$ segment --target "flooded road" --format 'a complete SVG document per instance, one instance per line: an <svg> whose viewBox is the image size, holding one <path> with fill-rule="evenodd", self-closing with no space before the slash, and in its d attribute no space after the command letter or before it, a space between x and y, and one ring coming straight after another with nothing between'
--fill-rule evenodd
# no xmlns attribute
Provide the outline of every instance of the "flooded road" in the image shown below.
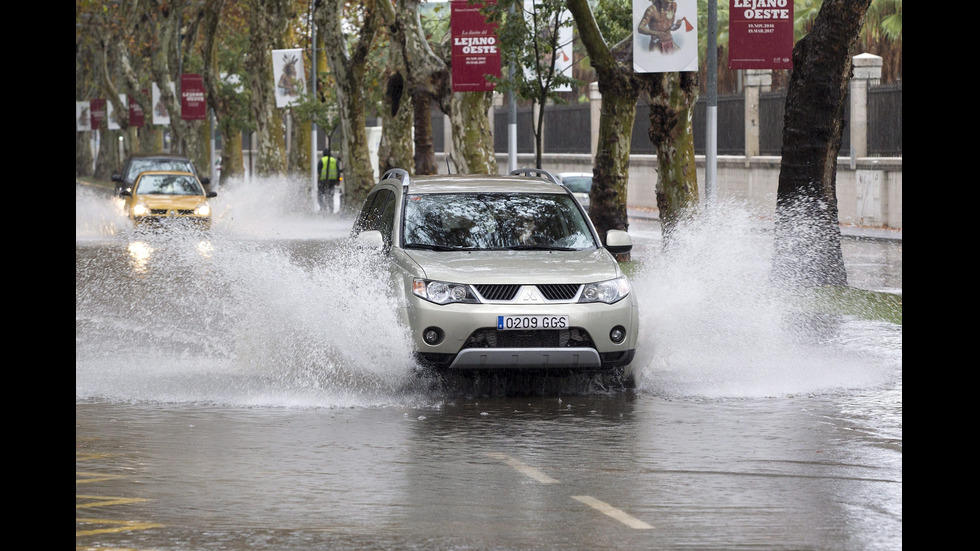
<svg viewBox="0 0 980 551"><path fill-rule="evenodd" d="M478 387L448 394L415 377L407 336L397 322L376 261L345 248L350 221L308 215L308 202L277 181L220 190L212 233L134 234L112 199L79 187L76 196L76 548L177 550L441 549L900 549L902 545L902 326L843 317L812 319L792 314L793 299L766 286L771 234L754 218L734 208L696 228L687 228L669 256L661 250L656 222L630 222L641 271L633 278L641 307L641 346L633 363L638 385L633 391L607 390L591 381L563 381L556 391L503 396ZM901 243L844 239L845 262L851 286L901 293Z"/></svg>

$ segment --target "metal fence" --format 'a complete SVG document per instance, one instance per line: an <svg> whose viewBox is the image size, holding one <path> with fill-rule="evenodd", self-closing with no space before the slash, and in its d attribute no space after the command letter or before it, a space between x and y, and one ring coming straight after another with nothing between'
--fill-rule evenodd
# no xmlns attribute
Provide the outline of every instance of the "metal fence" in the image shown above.
<svg viewBox="0 0 980 551"><path fill-rule="evenodd" d="M868 156L902 157L902 87L899 83L871 87L868 92ZM587 102L572 105L548 106L545 117L544 150L549 153L591 153L591 107ZM745 138L744 95L719 96L717 103L717 153L721 155L745 155ZM781 155L783 124L786 90L760 93L760 155ZM649 106L644 101L638 102L630 150L637 154L655 154L654 148L648 136L649 120ZM517 111L517 153L534 153L533 116L530 107L519 107ZM693 119L695 153L701 155L705 154L706 99L700 98L695 107ZM506 108L494 110L495 152L507 153L508 114ZM434 145L437 151L444 151L442 113L433 114ZM850 149L849 134L846 125L840 154L847 156ZM845 107L845 121L849 116L849 107Z"/></svg>

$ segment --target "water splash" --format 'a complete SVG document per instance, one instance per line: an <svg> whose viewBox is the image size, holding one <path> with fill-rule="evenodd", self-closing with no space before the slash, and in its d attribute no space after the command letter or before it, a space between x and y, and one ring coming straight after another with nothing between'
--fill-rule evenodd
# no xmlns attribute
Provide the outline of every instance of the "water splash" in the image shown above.
<svg viewBox="0 0 980 551"><path fill-rule="evenodd" d="M386 268L376 259L345 246L352 220L319 215L300 184L283 180L260 180L227 184L214 201L215 222L209 234L177 231L158 234L134 233L117 199L79 189L76 194L76 399L148 402L197 402L270 407L357 407L433 401L417 389L410 342L386 283ZM645 265L633 282L640 304L640 342L634 364L639 392L675 399L745 398L859 390L901 383L901 326L830 316L799 316L795 297L769 285L773 226L739 205L716 205L706 217L677 228L669 251L662 250L658 243L633 255Z"/></svg>
<svg viewBox="0 0 980 551"><path fill-rule="evenodd" d="M212 232L204 233L176 228L160 233L137 233L112 217L112 211L86 210L86 218L109 218L114 229L102 237L114 237L112 245L76 246L76 399L214 402L251 405L335 407L384 404L406 400L406 391L414 377L408 335L400 321L379 259L350 247L345 241L352 221L321 216L295 207L295 195L279 192L288 182L266 181L220 190Z"/></svg>
<svg viewBox="0 0 980 551"><path fill-rule="evenodd" d="M831 392L882 385L901 377L901 327L829 315L806 314L800 311L800 297L793 291L770 284L773 248L772 223L752 215L747 209L735 204L717 204L703 218L677 227L667 250L655 250L634 283L640 304L640 344L634 364L640 390L669 397L722 398L758 397Z"/></svg>

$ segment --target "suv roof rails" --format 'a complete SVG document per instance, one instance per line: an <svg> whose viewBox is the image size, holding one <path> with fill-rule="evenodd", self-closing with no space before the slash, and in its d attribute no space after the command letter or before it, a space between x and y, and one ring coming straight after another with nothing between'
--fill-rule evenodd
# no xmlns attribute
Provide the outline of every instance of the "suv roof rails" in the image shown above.
<svg viewBox="0 0 980 551"><path fill-rule="evenodd" d="M392 168L385 172L385 173L381 179L383 181L390 178L398 179L403 185L408 185L410 178L410 176L406 170L398 168Z"/></svg>
<svg viewBox="0 0 980 551"><path fill-rule="evenodd" d="M534 168L518 168L510 172L509 175L534 176L543 177L559 185L563 185L559 179L554 175L546 170Z"/></svg>

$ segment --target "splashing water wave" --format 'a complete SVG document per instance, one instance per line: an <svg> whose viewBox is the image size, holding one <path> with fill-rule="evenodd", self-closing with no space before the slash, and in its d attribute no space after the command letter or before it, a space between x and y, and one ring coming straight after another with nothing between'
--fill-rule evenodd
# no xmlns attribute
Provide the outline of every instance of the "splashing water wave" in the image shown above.
<svg viewBox="0 0 980 551"><path fill-rule="evenodd" d="M697 221L677 227L666 251L658 251L633 280L640 303L640 345L634 365L640 390L670 397L735 398L830 392L888 384L901 379L901 326L800 312L798 291L774 286L770 280L772 249L772 223L760 219L738 204L718 204Z"/></svg>
<svg viewBox="0 0 980 551"><path fill-rule="evenodd" d="M215 217L211 233L173 232L145 235L133 232L117 200L79 188L76 194L76 400L193 402L282 407L359 407L429 401L415 376L408 333L399 320L381 260L353 249L346 241L351 220L312 214L312 200L293 182L270 180L228 184L214 201ZM768 284L772 245L771 228L739 206L719 206L695 223L677 228L668 251L653 249L633 283L642 309L640 343L634 364L639 391L675 399L735 398L846 391L890 384L901 379L901 327L855 320L792 315L794 298Z"/></svg>

